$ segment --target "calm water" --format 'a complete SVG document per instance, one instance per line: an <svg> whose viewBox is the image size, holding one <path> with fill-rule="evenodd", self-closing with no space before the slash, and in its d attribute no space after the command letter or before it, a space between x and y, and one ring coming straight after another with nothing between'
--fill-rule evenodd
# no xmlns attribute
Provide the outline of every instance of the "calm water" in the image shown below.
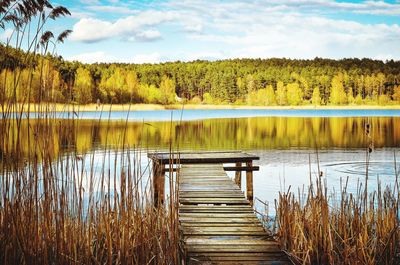
<svg viewBox="0 0 400 265"><path fill-rule="evenodd" d="M123 143L142 149L142 165L146 166L148 162L146 156L147 150L168 150L170 143L180 150L242 150L259 155L261 159L255 162L261 169L254 176L254 195L264 201L268 201L272 208L279 191L285 191L290 187L293 192L309 184L310 176L315 180L318 164L324 173L323 177L330 189L340 190L340 180L348 177L349 183L348 190L355 192L358 181L364 181L366 168L366 147L371 140L373 147L369 169L369 186L372 190L376 187L378 179L384 184L393 185L394 177L394 153L400 151L400 110L186 110L182 111L148 111L103 113L100 120L99 113L87 112L78 114L82 119L74 120L58 120L54 122L54 145L50 147L54 155L68 151L72 148L83 154L94 154L97 167L102 168L103 147L118 148ZM65 134L72 131L56 129L73 122L76 142L67 142ZM23 124L22 139L28 139L29 132L26 120ZM367 138L365 131L366 123L371 125L371 139ZM316 153L318 148L319 165Z"/></svg>
<svg viewBox="0 0 400 265"><path fill-rule="evenodd" d="M164 110L142 111L115 111L111 112L105 111L90 111L77 113L69 112L61 112L56 114L56 117L62 119L67 119L73 117L89 120L96 119L126 120L127 119L131 121L171 121L169 120L180 121L199 120L221 118L235 118L258 117L387 117L400 116L400 109L363 110L347 109L336 110L330 109L319 110L307 109L300 110L256 109L216 109L214 110ZM42 114L39 113L31 113L31 118Z"/></svg>

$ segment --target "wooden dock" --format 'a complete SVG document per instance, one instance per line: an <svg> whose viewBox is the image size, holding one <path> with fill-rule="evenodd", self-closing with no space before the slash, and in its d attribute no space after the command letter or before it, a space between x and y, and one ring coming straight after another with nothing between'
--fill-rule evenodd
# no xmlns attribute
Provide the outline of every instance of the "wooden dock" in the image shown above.
<svg viewBox="0 0 400 265"><path fill-rule="evenodd" d="M251 162L260 158L241 152L226 152L208 153L181 153L176 161L169 159L166 154L148 154L153 159L154 181L154 187L160 189L164 183L158 183L166 170L165 165L177 164L179 169L179 219L186 255L186 264L291 264L285 254L279 250L277 242L267 234L253 210L252 204L253 196L253 170L259 170ZM241 171L246 171L246 196L241 190ZM227 170L235 171L235 181L231 180L225 172ZM157 190L155 199L162 200L164 194L162 190ZM222 163L234 163L234 167L224 167Z"/></svg>

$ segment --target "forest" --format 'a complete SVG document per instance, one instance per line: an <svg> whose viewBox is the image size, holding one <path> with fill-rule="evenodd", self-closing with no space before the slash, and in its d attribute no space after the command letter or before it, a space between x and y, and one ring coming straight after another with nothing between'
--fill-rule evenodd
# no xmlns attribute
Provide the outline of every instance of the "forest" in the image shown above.
<svg viewBox="0 0 400 265"><path fill-rule="evenodd" d="M0 47L0 94L0 100L13 97L16 102L51 102L85 104L92 103L110 103L114 104L135 103L173 104L179 102L187 102L197 104L228 104L274 106L319 105L383 105L400 103L400 61L383 61L368 59L347 59L337 60L317 58L311 60L277 59L235 59L215 61L170 62L155 64L139 64L107 63L85 64L76 61L71 62L50 53L46 55L31 54L34 67L25 66L27 53L3 44ZM11 92L6 89L16 87Z"/></svg>

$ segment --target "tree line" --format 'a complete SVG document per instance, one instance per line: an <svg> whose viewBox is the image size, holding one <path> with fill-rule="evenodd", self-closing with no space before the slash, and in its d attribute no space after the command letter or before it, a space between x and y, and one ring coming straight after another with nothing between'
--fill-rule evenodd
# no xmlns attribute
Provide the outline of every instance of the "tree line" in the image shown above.
<svg viewBox="0 0 400 265"><path fill-rule="evenodd" d="M369 59L348 59L336 60L316 58L312 60L273 59L237 59L214 61L172 62L156 64L127 64L117 63L85 64L78 62L69 62L60 57L49 55L34 55L34 67L25 67L23 58L27 55L22 51L0 44L0 86L3 99L11 96L12 91L7 91L6 87L16 87L17 101L32 102L50 101L63 103L70 102L81 104L94 103L145 103L168 104L184 101L194 103L219 104L241 104L275 106L300 105L307 104L322 105L369 104L379 104L400 103L400 62L391 60L386 62ZM17 85L12 77L17 73L19 77ZM32 89L27 91L28 83Z"/></svg>

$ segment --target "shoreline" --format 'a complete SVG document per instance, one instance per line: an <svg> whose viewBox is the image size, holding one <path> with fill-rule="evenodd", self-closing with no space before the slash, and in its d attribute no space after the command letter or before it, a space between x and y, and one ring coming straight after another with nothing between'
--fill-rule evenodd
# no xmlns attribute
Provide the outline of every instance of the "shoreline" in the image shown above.
<svg viewBox="0 0 400 265"><path fill-rule="evenodd" d="M400 110L400 104L390 105L331 105L317 106L311 105L289 106L261 106L239 105L219 105L197 104L175 104L171 105L149 104L118 104L114 105L108 104L103 104L99 105L95 104L79 105L55 103L43 103L40 107L36 104L29 104L29 111L34 112L44 112L44 106L48 107L47 110L56 112L71 111L81 112L110 111L141 111L164 110L178 110L182 109L189 110L227 110L231 109L270 110L380 110L389 109ZM28 106L26 103L24 106L20 105L17 107L20 112L22 107L24 112L28 111Z"/></svg>

